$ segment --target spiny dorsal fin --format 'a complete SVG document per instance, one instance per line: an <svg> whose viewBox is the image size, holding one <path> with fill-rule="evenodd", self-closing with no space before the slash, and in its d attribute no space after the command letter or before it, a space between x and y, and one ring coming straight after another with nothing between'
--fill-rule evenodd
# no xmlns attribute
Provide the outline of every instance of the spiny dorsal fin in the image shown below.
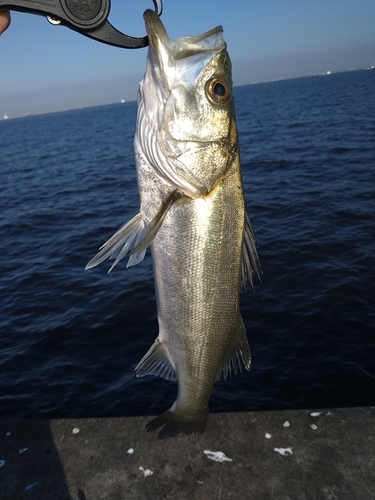
<svg viewBox="0 0 375 500"><path fill-rule="evenodd" d="M257 251L257 247L255 235L251 225L250 220L246 212L245 219L245 226L243 247L242 258L242 286L245 291L246 289L246 282L250 283L252 289L254 289L253 282L253 273L255 272L260 282L261 267L260 262Z"/></svg>
<svg viewBox="0 0 375 500"><path fill-rule="evenodd" d="M161 377L171 381L176 381L177 379L175 370L171 364L163 347L158 338L157 338L149 350L135 368L137 378L147 375L153 375Z"/></svg>
<svg viewBox="0 0 375 500"><path fill-rule="evenodd" d="M244 324L241 315L238 314L237 324L232 342L225 359L218 371L216 381L220 380L221 376L226 380L228 375L237 374L237 368L242 372L242 363L246 370L250 370L251 360L251 354Z"/></svg>

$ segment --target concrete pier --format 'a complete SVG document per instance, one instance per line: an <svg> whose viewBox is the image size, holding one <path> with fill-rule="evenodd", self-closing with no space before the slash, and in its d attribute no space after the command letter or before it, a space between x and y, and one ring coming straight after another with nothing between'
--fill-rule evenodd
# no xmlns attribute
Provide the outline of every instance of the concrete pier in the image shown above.
<svg viewBox="0 0 375 500"><path fill-rule="evenodd" d="M150 417L23 421L0 421L0 500L34 499L39 500L186 500L200 499L205 500L375 500L375 408L359 408L324 409L211 414L204 436L180 437L158 441L155 433L147 433L144 426Z"/></svg>

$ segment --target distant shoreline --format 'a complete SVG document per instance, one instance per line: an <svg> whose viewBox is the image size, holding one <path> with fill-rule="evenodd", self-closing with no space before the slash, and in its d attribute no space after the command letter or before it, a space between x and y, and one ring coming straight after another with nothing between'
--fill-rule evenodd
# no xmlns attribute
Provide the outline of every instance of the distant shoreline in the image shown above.
<svg viewBox="0 0 375 500"><path fill-rule="evenodd" d="M12 120L59 113L62 113L96 108L131 104L136 102L136 99L123 101L125 100L122 99L117 102L113 102L102 104L91 105L75 107L67 109L46 112L38 113L26 113L20 116L10 116L6 113L0 117L0 122L8 121ZM375 66L373 66L342 71L328 71L325 73L319 73L300 76L292 77L268 79L270 80L255 81L239 85L234 85L235 88L245 87L249 85L254 85L272 83L284 81L296 80L298 79L328 76L345 73L374 70Z"/></svg>

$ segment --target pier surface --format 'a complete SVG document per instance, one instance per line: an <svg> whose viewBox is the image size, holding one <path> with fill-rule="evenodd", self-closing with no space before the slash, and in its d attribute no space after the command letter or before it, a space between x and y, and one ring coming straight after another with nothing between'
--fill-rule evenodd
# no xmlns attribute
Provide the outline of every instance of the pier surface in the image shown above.
<svg viewBox="0 0 375 500"><path fill-rule="evenodd" d="M144 427L150 417L17 421L0 421L0 500L160 500L164 499L183 500L227 500L375 500L375 407L356 408L323 409L211 414L204 435L158 440L156 433L147 433Z"/></svg>

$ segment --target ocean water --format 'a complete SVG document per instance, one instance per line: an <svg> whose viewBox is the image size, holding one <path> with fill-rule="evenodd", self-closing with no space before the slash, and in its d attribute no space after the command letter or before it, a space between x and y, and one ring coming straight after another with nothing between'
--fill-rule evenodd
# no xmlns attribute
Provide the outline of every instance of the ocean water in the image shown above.
<svg viewBox="0 0 375 500"><path fill-rule="evenodd" d="M251 370L216 384L210 402L211 412L374 405L374 375L375 153L375 71L360 71L297 79L234 88L247 207L257 236L263 271L262 284L240 297L253 357ZM176 397L177 385L155 377L135 378L134 368L158 334L150 253L140 265L126 270L124 260L108 275L109 261L88 272L83 269L100 245L139 210L132 141L135 129L136 102L0 121L0 248L0 418L96 417L157 414L167 409Z"/></svg>

